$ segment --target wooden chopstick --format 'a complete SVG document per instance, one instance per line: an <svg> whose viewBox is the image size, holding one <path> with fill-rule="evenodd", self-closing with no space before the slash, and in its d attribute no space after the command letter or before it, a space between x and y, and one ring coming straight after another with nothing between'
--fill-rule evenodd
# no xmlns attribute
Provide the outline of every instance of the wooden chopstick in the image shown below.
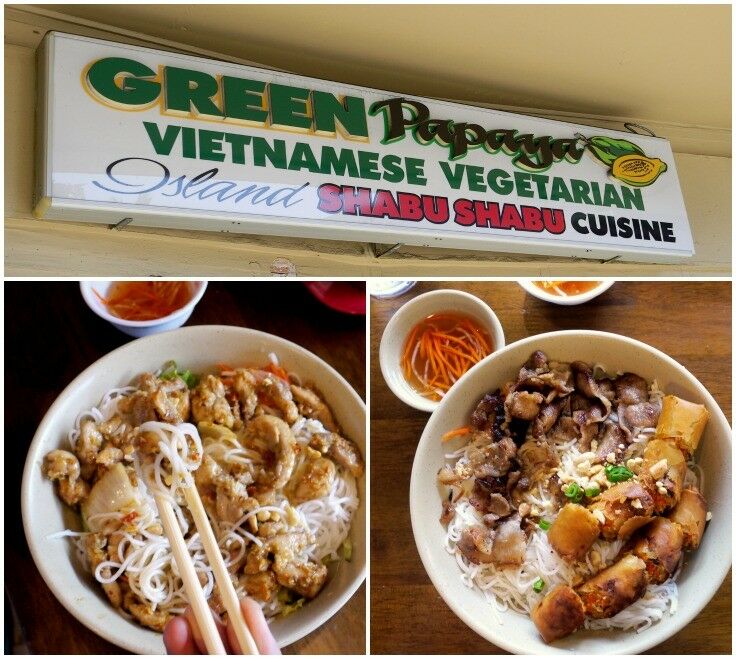
<svg viewBox="0 0 736 659"><path fill-rule="evenodd" d="M154 495L164 530L171 546L178 569L183 581L186 593L203 638L207 651L211 655L223 655L227 654L221 637L199 581L182 533L170 501L162 496Z"/></svg>
<svg viewBox="0 0 736 659"><path fill-rule="evenodd" d="M192 514L196 526L200 534L200 538L219 589L220 597L224 605L243 654L260 655L259 651L251 633L244 620L239 600L221 553L213 531L196 487L192 486L182 488L189 509Z"/></svg>

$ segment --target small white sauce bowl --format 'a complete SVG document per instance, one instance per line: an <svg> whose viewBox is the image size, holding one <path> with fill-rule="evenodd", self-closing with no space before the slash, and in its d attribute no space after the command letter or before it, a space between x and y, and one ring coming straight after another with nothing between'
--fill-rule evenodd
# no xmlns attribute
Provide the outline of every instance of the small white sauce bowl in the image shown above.
<svg viewBox="0 0 736 659"><path fill-rule="evenodd" d="M168 315L157 319L141 321L126 320L112 315L95 293L95 290L102 298L106 297L109 289L116 282L111 280L98 280L94 281L80 281L80 288L83 299L93 312L127 335L139 338L145 336L178 328L182 326L190 317L196 305L203 295L207 287L207 281L199 281L191 282L194 289L193 295L187 304Z"/></svg>
<svg viewBox="0 0 736 659"><path fill-rule="evenodd" d="M542 279L522 279L517 282L526 292L540 300L551 303L561 305L577 305L585 303L600 295L610 288L616 281L612 279L606 280L600 280L599 285L584 293L574 295L562 296L547 292L533 283L533 281L539 281Z"/></svg>
<svg viewBox="0 0 736 659"><path fill-rule="evenodd" d="M394 394L406 404L421 411L432 412L439 406L440 401L432 401L420 395L405 379L400 364L404 346L410 332L416 324L432 314L444 312L453 312L469 316L478 322L488 333L492 339L494 352L505 346L505 338L501 324L489 305L471 294L451 289L443 289L422 294L403 305L388 322L383 332L379 352L379 362L384 379Z"/></svg>

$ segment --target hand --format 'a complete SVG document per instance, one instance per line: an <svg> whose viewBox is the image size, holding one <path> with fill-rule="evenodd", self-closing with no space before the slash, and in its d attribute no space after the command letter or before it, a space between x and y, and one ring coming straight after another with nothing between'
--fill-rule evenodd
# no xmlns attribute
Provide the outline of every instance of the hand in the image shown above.
<svg viewBox="0 0 736 659"><path fill-rule="evenodd" d="M164 629L163 638L167 653L177 655L207 654L206 648L190 607L187 607L183 615L176 617L169 621ZM240 603L242 614L261 654L280 655L280 649L271 633L261 609L257 602L249 598L244 598ZM226 649L231 654L243 654L240 648L232 626L228 623L227 627L212 613Z"/></svg>

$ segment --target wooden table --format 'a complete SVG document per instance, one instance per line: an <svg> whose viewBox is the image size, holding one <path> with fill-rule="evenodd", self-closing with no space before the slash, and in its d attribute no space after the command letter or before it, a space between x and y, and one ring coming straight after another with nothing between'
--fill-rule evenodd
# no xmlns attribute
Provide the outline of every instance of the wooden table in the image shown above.
<svg viewBox="0 0 736 659"><path fill-rule="evenodd" d="M670 354L697 376L709 390L728 417L731 409L731 287L729 282L619 282L587 306L565 307L543 303L528 295L514 282L420 282L411 292L394 300L371 300L371 653L506 653L473 632L452 613L432 585L420 561L413 538L408 504L410 474L415 448L429 416L404 405L386 386L378 362L378 349L383 328L398 308L412 297L437 288L454 288L472 293L491 305L503 326L507 343L546 331L580 328L617 332L646 342ZM706 609L681 632L649 652L653 654L731 653L731 581L730 574Z"/></svg>
<svg viewBox="0 0 736 659"><path fill-rule="evenodd" d="M61 606L44 583L30 555L23 532L20 508L21 477L27 449L43 415L62 389L88 365L115 348L131 340L92 313L83 302L76 282L35 283L13 282L5 285L6 322L5 483L5 585L30 653L108 654L124 652L84 627ZM341 315L319 304L299 282L212 282L187 324L226 324L256 328L286 338L307 348L336 368L365 399L365 318ZM342 610L327 623L302 640L286 648L284 652L321 654L365 652L365 583Z"/></svg>

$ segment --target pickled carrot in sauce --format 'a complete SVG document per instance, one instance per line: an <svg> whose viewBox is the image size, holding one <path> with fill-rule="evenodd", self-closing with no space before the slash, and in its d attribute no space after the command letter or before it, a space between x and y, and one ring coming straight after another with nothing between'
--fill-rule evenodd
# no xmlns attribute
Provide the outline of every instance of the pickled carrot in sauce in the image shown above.
<svg viewBox="0 0 736 659"><path fill-rule="evenodd" d="M193 296L194 287L192 282L172 281L119 281L111 284L106 297L101 296L96 290L95 293L111 314L125 320L141 321L158 319L167 316L188 303Z"/></svg>
<svg viewBox="0 0 736 659"><path fill-rule="evenodd" d="M402 352L401 367L405 379L420 395L434 401L439 401L455 382L470 368L493 351L494 347L489 333L472 317L452 312L444 312L431 315L415 325L409 333Z"/></svg>
<svg viewBox="0 0 736 659"><path fill-rule="evenodd" d="M548 293L561 296L570 296L582 294L590 291L600 285L601 281L572 281L550 280L542 280L538 281L533 281L534 285Z"/></svg>

